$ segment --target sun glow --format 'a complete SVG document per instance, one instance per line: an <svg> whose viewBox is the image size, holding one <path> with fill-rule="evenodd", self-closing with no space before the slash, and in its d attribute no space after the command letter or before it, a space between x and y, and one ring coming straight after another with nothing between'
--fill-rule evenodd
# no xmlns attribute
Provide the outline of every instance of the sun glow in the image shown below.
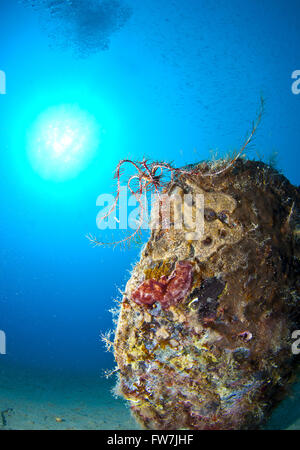
<svg viewBox="0 0 300 450"><path fill-rule="evenodd" d="M41 113L35 122L29 134L28 145L28 156L32 166L43 178L61 181L74 177L82 170L86 167L95 155L100 143L100 133L99 126L94 117L87 112L81 109L76 105L68 104L52 107Z"/></svg>

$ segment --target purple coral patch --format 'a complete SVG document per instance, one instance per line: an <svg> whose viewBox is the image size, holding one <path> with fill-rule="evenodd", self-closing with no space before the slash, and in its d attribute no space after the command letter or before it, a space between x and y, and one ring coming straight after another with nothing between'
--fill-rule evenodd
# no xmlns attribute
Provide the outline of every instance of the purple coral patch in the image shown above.
<svg viewBox="0 0 300 450"><path fill-rule="evenodd" d="M132 294L132 298L135 303L142 305L150 305L150 306L156 302L160 302L163 309L166 309L173 305L177 304L184 299L191 287L192 281L192 271L193 267L191 263L187 261L181 261L176 263L175 269L168 278L164 276L158 281L152 279L144 281Z"/></svg>

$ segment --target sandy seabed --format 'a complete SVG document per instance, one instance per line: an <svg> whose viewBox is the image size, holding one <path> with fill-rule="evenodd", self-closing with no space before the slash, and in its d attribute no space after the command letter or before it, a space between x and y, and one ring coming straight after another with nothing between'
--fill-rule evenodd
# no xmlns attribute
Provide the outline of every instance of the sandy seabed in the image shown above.
<svg viewBox="0 0 300 450"><path fill-rule="evenodd" d="M116 382L112 379L108 380L101 376L101 369L98 374L91 376L50 372L18 367L0 362L0 429L35 430L66 429L89 430L99 430L104 429L117 430L140 429L130 414L130 410L123 400L114 398L111 391Z"/></svg>
<svg viewBox="0 0 300 450"><path fill-rule="evenodd" d="M130 410L125 401L114 397L111 392L116 381L112 379L108 380L100 376L100 369L99 374L90 376L41 371L37 369L31 369L19 367L7 363L2 359L0 363L0 429L15 430L51 430L55 429L97 430L139 430L140 428L130 414ZM277 408L264 428L269 429L300 429L300 382L298 381L293 387L289 396Z"/></svg>

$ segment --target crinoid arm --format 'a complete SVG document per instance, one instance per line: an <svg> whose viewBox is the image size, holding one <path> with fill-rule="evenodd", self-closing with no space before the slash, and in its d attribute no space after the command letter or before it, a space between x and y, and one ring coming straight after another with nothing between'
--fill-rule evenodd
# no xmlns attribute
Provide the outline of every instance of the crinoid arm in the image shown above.
<svg viewBox="0 0 300 450"><path fill-rule="evenodd" d="M180 169L176 169L166 162L152 162L146 159L139 161L133 161L129 159L123 159L118 164L114 176L117 180L117 191L114 202L108 212L100 218L100 222L109 216L116 209L118 201L120 197L120 191L121 187L120 180L122 173L123 166L126 164L131 165L136 172L127 179L126 185L131 194L134 195L140 208L140 217L138 223L138 227L128 236L117 241L105 242L98 240L97 238L90 234L86 236L94 246L113 246L132 243L130 242L141 242L140 235L141 228L144 220L144 215L143 198L148 192L153 191L159 198L162 188L170 182L170 179L166 176L168 172L171 176L171 181L173 180L175 175L180 173Z"/></svg>
<svg viewBox="0 0 300 450"><path fill-rule="evenodd" d="M120 194L120 179L122 172L121 172L123 164L128 163L132 164L138 171L139 169L135 162L134 162L130 160L122 160L118 163L114 176L117 180L117 191L114 202L109 210L100 220L101 221L108 217L116 208Z"/></svg>
<svg viewBox="0 0 300 450"><path fill-rule="evenodd" d="M242 154L246 148L247 147L248 147L253 138L260 123L264 112L264 101L263 97L261 97L259 111L257 115L256 121L254 122L253 123L251 131L249 135L240 149L236 155L226 166L219 170L218 171L202 174L202 176L214 176L219 175L223 173L233 166L233 165Z"/></svg>
<svg viewBox="0 0 300 450"><path fill-rule="evenodd" d="M251 132L238 152L229 163L222 167L218 170L205 172L203 165L199 164L194 167L176 168L170 163L163 161L152 161L145 159L138 161L133 161L129 159L123 159L118 164L114 176L117 180L117 192L113 203L107 213L100 218L100 222L112 214L115 210L120 197L120 192L121 186L120 179L122 174L123 166L128 165L134 169L135 173L130 175L126 183L127 188L135 197L140 208L140 217L137 229L127 236L117 241L105 242L99 240L90 234L86 236L94 246L115 246L129 243L139 239L142 226L144 220L143 197L147 195L151 191L155 193L159 199L164 188L179 179L182 175L206 177L213 177L221 174L227 171L238 159L252 140L259 125L264 111L264 100L261 96L261 101L259 111L256 120L253 124ZM208 169L212 168L207 164Z"/></svg>
<svg viewBox="0 0 300 450"><path fill-rule="evenodd" d="M122 245L130 247L130 244L136 242L137 244L141 244L142 240L140 236L141 224L134 232L127 236L122 239L116 241L106 242L98 240L97 238L90 233L86 235L86 237L91 243L94 247L102 246L103 248L104 246L111 247L122 246Z"/></svg>
<svg viewBox="0 0 300 450"><path fill-rule="evenodd" d="M108 212L101 217L99 222L101 222L106 218L112 214L115 210L117 206L120 195L121 184L120 180L122 173L123 165L127 163L128 164L132 165L137 172L137 175L131 176L127 182L127 187L130 191L136 197L139 204L141 208L141 215L143 212L142 205L140 199L143 193L143 185L141 181L142 177L141 162L135 162L128 159L124 159L119 162L117 166L115 171L114 178L117 179L117 190L115 198L113 203ZM95 246L114 246L125 243L135 237L139 231L142 223L142 219L141 218L140 226L130 235L118 241L107 242L103 242L99 240L94 236L90 233L86 235L87 239ZM137 179L139 184L138 186L138 190L134 191L130 184L134 179Z"/></svg>

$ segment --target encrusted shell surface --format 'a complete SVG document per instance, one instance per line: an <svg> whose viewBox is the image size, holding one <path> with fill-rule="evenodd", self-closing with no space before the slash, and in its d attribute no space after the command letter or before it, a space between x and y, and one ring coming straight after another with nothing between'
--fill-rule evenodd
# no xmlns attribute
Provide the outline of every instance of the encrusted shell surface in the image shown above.
<svg viewBox="0 0 300 450"><path fill-rule="evenodd" d="M154 229L126 286L118 322L114 344L115 357L119 370L118 392L129 401L132 412L142 426L151 429L232 429L255 428L260 425L283 394L294 373L297 357L292 354L292 331L299 328L299 222L300 200L299 190L290 184L286 178L264 164L252 161L237 161L233 168L216 177L183 176L168 188L182 196L187 193L204 195L204 235L198 240L187 239L187 230L170 229ZM184 298L165 309L158 300L151 305L137 304L133 299L133 294L147 280L168 280L179 261L190 262L192 269L192 282Z"/></svg>

